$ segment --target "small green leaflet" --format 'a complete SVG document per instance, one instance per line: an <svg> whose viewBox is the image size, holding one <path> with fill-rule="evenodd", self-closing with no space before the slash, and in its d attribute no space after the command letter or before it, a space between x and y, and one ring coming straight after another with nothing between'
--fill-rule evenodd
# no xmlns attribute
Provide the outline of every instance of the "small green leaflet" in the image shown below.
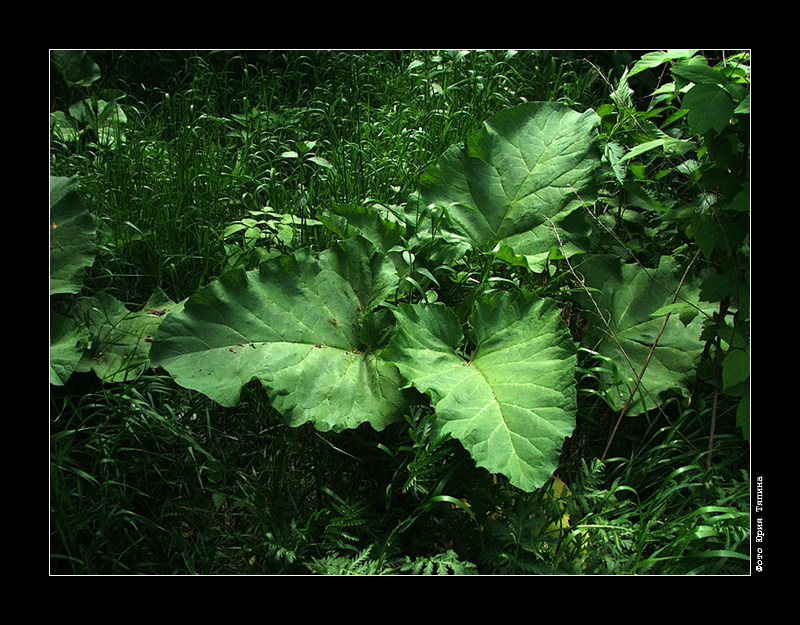
<svg viewBox="0 0 800 625"><path fill-rule="evenodd" d="M656 51L645 54L636 63L628 74L629 78L642 71L656 67L666 62L678 59L686 59L690 58L696 54L699 50L669 50L665 51Z"/></svg>

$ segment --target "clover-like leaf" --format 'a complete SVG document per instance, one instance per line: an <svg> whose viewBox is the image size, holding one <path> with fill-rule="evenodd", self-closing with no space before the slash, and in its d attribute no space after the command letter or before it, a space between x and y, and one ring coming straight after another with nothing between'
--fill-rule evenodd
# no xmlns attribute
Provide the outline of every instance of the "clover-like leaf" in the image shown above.
<svg viewBox="0 0 800 625"><path fill-rule="evenodd" d="M576 395L574 373L576 350L554 301L519 294L499 293L491 298L479 301L470 319L472 339L477 346L469 359L460 353L463 336L460 324L451 310L441 305L403 305L396 313L398 330L383 357L396 364L408 384L431 397L440 431L457 438L470 453L477 464L492 472L506 475L511 483L524 490L532 491L544 484L557 466L561 445L575 427Z"/></svg>
<svg viewBox="0 0 800 625"><path fill-rule="evenodd" d="M584 202L592 202L595 196L593 173L601 158L595 144L595 127L600 120L593 110L579 113L560 103L531 102L504 110L486 121L482 129L470 136L464 145L451 147L420 177L419 200L423 206L436 205L444 212L448 226L455 234L469 239L475 248L488 254L500 248L510 249L514 255L523 257L533 271L541 270L551 249L560 243L553 229ZM569 231L561 234L569 242Z"/></svg>
<svg viewBox="0 0 800 625"><path fill-rule="evenodd" d="M267 390L274 406L293 426L312 421L319 430L343 430L368 422L379 431L398 418L405 405L397 369L383 361L371 347L360 342L364 320L395 287L397 279L391 262L360 237L316 255L303 249L292 256L268 261L253 271L234 270L190 296L181 312L168 315L160 326L150 353L152 365L164 367L180 385L200 391L225 407L237 404L242 386L257 378Z"/></svg>

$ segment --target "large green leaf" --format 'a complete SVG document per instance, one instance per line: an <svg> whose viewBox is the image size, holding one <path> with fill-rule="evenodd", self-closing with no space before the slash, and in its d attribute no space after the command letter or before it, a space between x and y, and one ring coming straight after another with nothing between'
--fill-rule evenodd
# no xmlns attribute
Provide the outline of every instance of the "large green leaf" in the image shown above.
<svg viewBox="0 0 800 625"><path fill-rule="evenodd" d="M54 177L50 176L50 294L72 293L79 293L83 285L84 270L93 264L96 254L96 226L95 219L75 190L77 182L75 178Z"/></svg>
<svg viewBox="0 0 800 625"><path fill-rule="evenodd" d="M679 298L673 306L672 301L684 272L672 257L662 257L657 268L648 270L636 264L623 263L619 257L607 255L589 257L578 269L592 293L593 301L586 297L583 303L592 327L587 339L598 352L614 361L619 373L619 380L607 374L602 379L611 388L606 397L608 403L616 412L622 409L636 386L636 379L646 362L647 367L634 401L630 405L626 414L633 416L654 408L660 401L659 395L668 391L685 391L689 388L704 346L700 338L703 316L699 314L698 289L692 282L682 285ZM666 313L672 311L663 332L659 337ZM647 358L657 338L658 342L649 363ZM599 307L605 320L599 318L595 305Z"/></svg>
<svg viewBox="0 0 800 625"><path fill-rule="evenodd" d="M197 390L226 407L237 404L242 387L253 379L259 379L271 396L273 405L294 426L310 421L320 430L343 430L367 422L379 430L398 418L404 406L397 369L385 363L361 338L369 313L396 287L397 279L391 262L360 236L316 256L307 250L298 251L294 257L268 261L255 271L232 271L187 299L182 312L168 315L160 326L150 353L152 364L165 368L180 385Z"/></svg>
<svg viewBox="0 0 800 625"><path fill-rule="evenodd" d="M121 302L109 294L101 292L94 296L77 299L71 308L71 316L79 320L87 327L91 337L91 346L83 355L75 370L85 372L92 371L105 382L120 382L136 378L147 368L152 338L167 313L180 310L183 304L172 302L162 291L157 291L141 310L131 311Z"/></svg>
<svg viewBox="0 0 800 625"><path fill-rule="evenodd" d="M486 121L482 129L471 136L464 145L451 147L420 177L419 200L425 207L433 203L444 211L447 222L456 235L468 238L476 249L488 253L506 248L515 255L523 257L531 269L537 271L542 268L551 249L559 243L550 221L559 224L583 202L592 202L595 196L593 186L594 172L600 158L594 142L599 116L592 110L579 113L560 103L531 102L504 110ZM569 237L569 232L562 232L562 237Z"/></svg>
<svg viewBox="0 0 800 625"><path fill-rule="evenodd" d="M76 320L60 314L51 312L50 319L50 381L53 385L62 386L66 383L78 364L83 354L84 349L90 338L88 329Z"/></svg>
<svg viewBox="0 0 800 625"><path fill-rule="evenodd" d="M321 222L329 229L342 239L358 235L369 241L379 250L388 256L393 262L399 273L404 270L405 264L399 252L391 251L397 246L402 245L405 232L403 225L392 213L380 206L369 207L355 204L339 204L326 211L320 218Z"/></svg>
<svg viewBox="0 0 800 625"><path fill-rule="evenodd" d="M728 125L736 107L730 96L722 87L712 84L700 84L693 87L687 92L683 99L683 107L689 109L688 122L692 130L699 134L704 134L712 129L719 133L723 131Z"/></svg>
<svg viewBox="0 0 800 625"><path fill-rule="evenodd" d="M101 74L99 66L95 63L87 51L79 50L52 50L51 57L66 83L70 86L87 87L100 78Z"/></svg>
<svg viewBox="0 0 800 625"><path fill-rule="evenodd" d="M463 336L460 324L451 310L441 305L403 305L397 313L397 332L383 356L397 365L407 382L431 397L441 432L457 438L472 455L476 463L492 472L505 474L513 484L530 492L544 484L557 467L560 448L575 426L576 395L574 373L576 350L558 309L552 301L518 294L500 293L491 298L479 301L470 320L473 331L471 338L476 347L469 360L460 353Z"/></svg>

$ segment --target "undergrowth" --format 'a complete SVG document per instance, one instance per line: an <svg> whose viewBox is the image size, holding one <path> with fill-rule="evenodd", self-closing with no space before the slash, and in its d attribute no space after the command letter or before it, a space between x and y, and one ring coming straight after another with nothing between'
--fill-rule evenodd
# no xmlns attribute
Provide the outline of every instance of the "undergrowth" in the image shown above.
<svg viewBox="0 0 800 625"><path fill-rule="evenodd" d="M690 394L676 392L655 409L623 414L609 398L627 378L607 355L582 342L576 376L578 395L577 426L562 448L559 468L544 487L528 493L476 465L457 440L437 434L431 402L420 394L398 421L379 433L366 425L334 434L306 425L287 428L260 384L247 384L236 407L223 408L200 393L180 387L163 370L138 369L122 382L102 383L92 371L79 371L50 391L50 569L53 574L451 575L456 574L748 574L750 533L748 432L749 380L734 360L749 347L749 251L739 235L750 214L720 201L749 170L749 127L743 122L719 133L699 132L678 99L695 76L678 65L675 89L666 89L665 66L638 52L416 51L92 52L73 64L55 54L51 66L51 176L77 177L79 194L97 221L97 254L75 300L106 293L138 312L158 290L177 303L234 268L248 269L303 247L324 251L339 237L321 221L329 208L356 205L397 212L419 186L420 176L449 148L464 141L490 116L526 101L562 102L577 111L598 110L605 167L597 200L584 206L593 223L593 250L651 267L663 255L723 277L706 283L705 349ZM439 301L465 307L479 286L524 288L556 300L574 341L583 342L596 326L578 258L552 253L543 272L534 275L516 265L495 263L489 283L482 258L467 254L445 274L433 276ZM696 65L722 67L749 90L749 57L705 51ZM656 69L630 74L643 57ZM718 239L711 222L724 224ZM51 297L51 315L61 304Z"/></svg>

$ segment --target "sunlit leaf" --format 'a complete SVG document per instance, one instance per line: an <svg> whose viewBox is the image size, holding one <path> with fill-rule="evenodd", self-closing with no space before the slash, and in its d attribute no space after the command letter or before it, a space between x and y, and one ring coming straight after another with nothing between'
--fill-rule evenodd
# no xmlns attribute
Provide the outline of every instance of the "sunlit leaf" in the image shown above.
<svg viewBox="0 0 800 625"><path fill-rule="evenodd" d="M576 351L558 309L552 301L531 296L513 295L504 292L479 303L470 319L471 339L477 347L468 355L461 354L462 330L453 312L442 305L403 306L397 313L398 330L384 357L396 364L408 384L431 396L440 430L459 440L479 465L494 473L503 473L518 488L531 491L544 484L557 466L560 448L575 426L576 396L574 374Z"/></svg>
<svg viewBox="0 0 800 625"><path fill-rule="evenodd" d="M273 404L292 426L312 421L319 430L340 430L368 422L379 431L398 418L404 405L397 370L383 361L370 344L362 343L362 327L370 313L395 287L397 280L392 263L363 239L357 237L318 255L302 250L293 257L269 261L255 271L232 271L191 296L180 313L168 315L159 329L151 353L152 364L165 368L179 384L199 391L226 407L236 405L243 385L258 379L269 392Z"/></svg>
<svg viewBox="0 0 800 625"><path fill-rule="evenodd" d="M475 248L485 253L504 247L523 257L531 269L541 271L551 249L560 243L553 228L584 203L594 200L594 171L599 162L594 130L600 119L593 110L579 113L560 103L531 102L504 110L485 122L483 128L468 138L465 145L451 147L420 178L419 198L423 207L432 204L443 210L450 230L470 241ZM569 239L569 231L563 231L561 237Z"/></svg>

